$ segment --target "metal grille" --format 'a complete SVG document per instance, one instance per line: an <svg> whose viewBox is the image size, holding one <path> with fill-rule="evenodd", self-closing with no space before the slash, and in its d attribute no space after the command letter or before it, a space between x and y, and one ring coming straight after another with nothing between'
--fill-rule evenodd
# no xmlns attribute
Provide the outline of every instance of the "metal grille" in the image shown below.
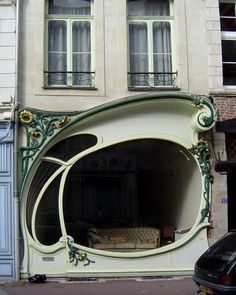
<svg viewBox="0 0 236 295"><path fill-rule="evenodd" d="M176 82L178 74L177 72L128 72L129 83L129 87L147 87L152 88L163 86L176 87Z"/></svg>

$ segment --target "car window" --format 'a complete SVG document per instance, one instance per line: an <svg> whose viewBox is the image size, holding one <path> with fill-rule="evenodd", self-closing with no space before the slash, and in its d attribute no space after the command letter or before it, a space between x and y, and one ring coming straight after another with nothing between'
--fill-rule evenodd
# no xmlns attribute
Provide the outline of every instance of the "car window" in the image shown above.
<svg viewBox="0 0 236 295"><path fill-rule="evenodd" d="M236 232L231 232L233 233L229 233L209 248L200 258L197 263L197 266L204 269L209 271L213 270L217 272L221 272L225 270L228 266L232 264L232 262L236 260Z"/></svg>

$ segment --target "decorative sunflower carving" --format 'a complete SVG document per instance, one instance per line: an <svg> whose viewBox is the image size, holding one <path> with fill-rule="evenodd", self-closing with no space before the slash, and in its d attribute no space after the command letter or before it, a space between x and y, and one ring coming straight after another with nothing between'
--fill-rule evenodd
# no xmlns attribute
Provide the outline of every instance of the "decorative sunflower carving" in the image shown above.
<svg viewBox="0 0 236 295"><path fill-rule="evenodd" d="M33 115L30 111L24 110L20 112L19 117L21 123L25 125L30 125L33 121Z"/></svg>

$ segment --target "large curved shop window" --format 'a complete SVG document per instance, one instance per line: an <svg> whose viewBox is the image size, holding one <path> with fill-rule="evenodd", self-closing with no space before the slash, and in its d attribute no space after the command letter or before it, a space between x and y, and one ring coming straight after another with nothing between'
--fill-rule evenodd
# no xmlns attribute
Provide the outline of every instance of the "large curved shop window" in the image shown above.
<svg viewBox="0 0 236 295"><path fill-rule="evenodd" d="M63 215L67 235L72 236L75 242L83 246L94 247L96 243L98 249L102 249L102 244L106 244L103 250L113 251L114 244L119 244L118 251L127 251L127 247L131 247L132 251L141 251L132 248L128 242L124 232L135 230L139 232L160 229L160 244L153 247L158 247L175 242L178 237L176 231L189 230L195 222L199 210L201 195L201 176L197 163L188 150L173 142L156 139L139 139L119 143L96 151L74 161L70 166L63 189ZM60 174L48 187L38 206L35 221L36 236L42 244L49 245L57 242L61 235L59 223L55 225L58 229L56 237L49 234L52 229L53 215L58 217L58 201L60 181ZM76 142L75 138L72 146L68 145L66 161L75 156ZM148 245L153 238L143 235L136 243ZM57 148L53 147L47 154L56 158L56 154L63 150L58 143ZM100 232L116 233L112 241L110 236L99 236ZM83 150L92 146L96 142L91 142L82 148L78 148L78 154ZM48 218L39 219L41 215L48 215ZM40 174L46 174L46 170L40 169ZM32 210L33 206L29 205L27 209ZM36 199L31 198L30 205ZM43 219L44 227L40 226ZM50 166L51 162L44 162ZM131 239L137 239L134 235ZM71 157L68 156L71 150Z"/></svg>

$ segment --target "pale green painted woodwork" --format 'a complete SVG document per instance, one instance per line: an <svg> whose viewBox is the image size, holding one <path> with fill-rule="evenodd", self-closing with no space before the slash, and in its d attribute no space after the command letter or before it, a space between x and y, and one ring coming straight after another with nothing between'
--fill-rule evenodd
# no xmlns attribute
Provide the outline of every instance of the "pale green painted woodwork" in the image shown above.
<svg viewBox="0 0 236 295"><path fill-rule="evenodd" d="M22 156L22 187L21 191L22 209L21 221L23 230L25 251L22 274L35 273L41 270L45 273L60 276L72 276L78 274L86 276L89 274L98 276L104 273L114 273L118 274L129 273L135 274L138 267L141 273L183 273L192 271L193 263L197 256L207 248L207 240L206 229L210 210L212 177L209 159L209 151L207 143L199 138L199 133L206 131L213 127L217 117L217 110L207 97L200 97L182 93L152 93L148 94L130 97L108 103L84 112L64 113L50 113L32 109L25 109L19 112L20 121L26 132L26 144L21 148ZM76 244L72 237L67 236L63 214L63 188L68 172L74 163L84 157L104 148L111 147L118 143L147 138L162 140L175 143L185 150L190 152L196 164L196 170L191 186L195 193L201 189L200 204L193 203L195 207L199 207L199 211L190 231L179 240L172 244L161 248L138 252L123 253L97 250ZM62 236L57 243L47 247L39 243L33 229L33 237L29 232L26 225L25 217L27 196L33 174L42 159L46 161L53 161L60 166L60 170L51 176L38 198L36 203L40 202L44 191L57 174L62 173L59 195L59 213ZM55 158L44 158L45 152L62 139L75 134L94 134L99 141L96 145L67 161L61 161ZM184 209L191 216L191 195ZM36 220L37 203L32 217L33 224ZM50 268L50 261L53 261L54 269ZM132 260L132 267L126 262ZM198 188L200 182L202 183L202 187Z"/></svg>

